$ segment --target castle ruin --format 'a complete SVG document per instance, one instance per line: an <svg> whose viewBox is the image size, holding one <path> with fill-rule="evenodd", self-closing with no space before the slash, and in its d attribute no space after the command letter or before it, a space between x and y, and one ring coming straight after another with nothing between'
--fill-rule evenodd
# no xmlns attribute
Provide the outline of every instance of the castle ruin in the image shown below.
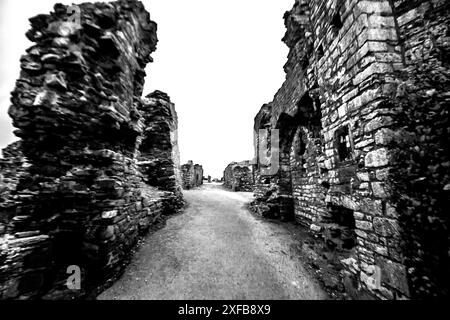
<svg viewBox="0 0 450 320"><path fill-rule="evenodd" d="M202 166L198 164L194 164L192 160L191 159L188 163L181 166L182 184L183 189L188 190L196 188L202 185L203 185L203 174L204 174Z"/></svg>
<svg viewBox="0 0 450 320"><path fill-rule="evenodd" d="M287 31L283 40L290 50L285 69L286 79L273 101L263 106L255 118L255 156L259 164L256 170L256 189L253 210L264 216L296 221L324 239L328 246L349 252L349 258L342 261L344 269L342 275L347 291L383 299L398 299L448 295L449 281L448 233L449 219L445 211L449 203L448 143L449 121L449 32L450 6L448 1L424 1L350 0L340 1L296 0L294 7L284 17ZM267 162L266 153L279 156L279 163Z"/></svg>
<svg viewBox="0 0 450 320"><path fill-rule="evenodd" d="M142 98L146 64L152 61L150 54L155 51L157 42L156 26L140 1L121 0L109 3L85 3L79 5L81 15L78 21L71 19L71 8L57 3L50 14L41 14L30 19L31 28L26 35L34 43L21 58L21 72L12 95L9 113L16 128L15 134L20 138L20 152L14 152L14 146L4 151L5 159L0 162L10 173L21 172L17 182L8 177L8 189L0 206L0 299L19 299L32 298L59 299L78 298L88 295L120 271L137 241L162 215L173 212L182 206L181 179L177 141L177 118L174 106L167 95L158 91ZM67 280L71 272L81 271L81 290L70 290Z"/></svg>
<svg viewBox="0 0 450 320"><path fill-rule="evenodd" d="M243 161L241 162L234 162L228 165L224 171L224 176L223 174L224 182L224 186L227 188L237 192L252 192L254 188L254 182L253 165L248 161Z"/></svg>

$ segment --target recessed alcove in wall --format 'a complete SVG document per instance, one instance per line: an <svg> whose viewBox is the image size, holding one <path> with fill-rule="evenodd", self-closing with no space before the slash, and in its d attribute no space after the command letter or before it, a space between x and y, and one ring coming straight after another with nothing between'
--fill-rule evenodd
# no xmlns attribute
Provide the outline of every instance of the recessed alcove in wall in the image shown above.
<svg viewBox="0 0 450 320"><path fill-rule="evenodd" d="M350 250L355 247L356 243L356 234L355 232L356 224L353 211L345 207L332 204L328 204L328 217L324 219L325 233L325 238L327 246L333 249L337 248L339 249Z"/></svg>
<svg viewBox="0 0 450 320"><path fill-rule="evenodd" d="M317 57L319 61L324 55L324 50L322 45L319 45L319 46L317 50Z"/></svg>

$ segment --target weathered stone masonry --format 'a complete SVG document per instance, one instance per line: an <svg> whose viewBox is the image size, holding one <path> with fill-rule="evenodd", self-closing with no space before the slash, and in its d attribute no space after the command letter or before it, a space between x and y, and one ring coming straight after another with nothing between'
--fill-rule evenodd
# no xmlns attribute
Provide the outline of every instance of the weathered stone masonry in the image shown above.
<svg viewBox="0 0 450 320"><path fill-rule="evenodd" d="M159 91L155 91L142 100L141 110L143 111L145 129L139 149L140 153L138 164L145 176L145 180L149 185L157 187L161 190L173 192L174 197L172 200L173 207L167 208L170 210L179 208L182 203L182 193L181 189L182 181L180 167L180 159L177 130L178 126L178 120L174 105L171 101L169 96L163 92Z"/></svg>
<svg viewBox="0 0 450 320"><path fill-rule="evenodd" d="M287 78L271 103L264 106L255 118L255 131L269 128L269 137L255 133L256 156L260 164L257 171L254 210L264 215L293 219L324 237L328 245L349 251L352 256L344 261L343 281L351 293L352 287L378 298L393 299L444 296L448 294L449 240L449 217L443 211L448 207L449 189L448 103L449 81L449 1L385 1L349 0L341 1L297 0L292 10L285 14L286 34L283 40L291 50L285 68ZM261 171L271 166L261 156L265 151L280 154L280 168L276 174L262 175ZM279 130L279 149L265 150L274 128Z"/></svg>
<svg viewBox="0 0 450 320"><path fill-rule="evenodd" d="M2 158L0 158L0 206L4 207L8 207L8 199L11 192L15 190L20 180L26 173L26 169L29 165L26 160L22 152L21 147L21 141L16 142L11 144L5 148L2 152ZM0 234L3 234L5 227L3 222L3 225L0 224ZM6 217L0 216L0 219L4 219L6 222Z"/></svg>
<svg viewBox="0 0 450 320"><path fill-rule="evenodd" d="M245 192L249 192L253 191L254 187L254 183L253 166L249 161L243 161L241 162L234 162L228 165L224 172L224 185L225 187L237 192L241 191Z"/></svg>
<svg viewBox="0 0 450 320"><path fill-rule="evenodd" d="M120 270L131 249L138 239L160 215L179 207L181 199L178 150L176 140L177 117L173 105L165 94L156 92L141 100L146 64L151 61L150 54L157 48L156 26L140 1L122 0L109 3L81 3L81 25L68 21L67 6L57 4L49 15L39 15L30 19L32 29L26 35L35 43L21 59L21 72L11 99L12 103L9 113L17 129L14 133L21 138L21 149L29 165L16 187L0 208L0 299L17 298L67 298L84 296ZM66 287L67 267L72 265L81 267L81 290L71 291Z"/></svg>
<svg viewBox="0 0 450 320"><path fill-rule="evenodd" d="M192 160L191 159L188 163L181 166L182 184L183 189L189 190L200 186L203 184L203 174L204 174L202 166L198 164L194 164Z"/></svg>

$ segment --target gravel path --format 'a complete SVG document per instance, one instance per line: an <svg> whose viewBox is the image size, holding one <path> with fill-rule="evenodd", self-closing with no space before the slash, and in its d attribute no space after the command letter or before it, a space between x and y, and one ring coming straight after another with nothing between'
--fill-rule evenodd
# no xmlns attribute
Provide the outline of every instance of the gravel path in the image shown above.
<svg viewBox="0 0 450 320"><path fill-rule="evenodd" d="M291 248L294 240L282 226L256 218L245 209L245 204L252 200L252 193L235 193L224 190L220 185L208 184L199 189L184 192L186 201L190 204L184 213L170 218L165 227L149 236L141 246L123 275L113 286L101 294L98 298L103 300L118 299L268 299L326 299L327 295L307 272Z"/></svg>

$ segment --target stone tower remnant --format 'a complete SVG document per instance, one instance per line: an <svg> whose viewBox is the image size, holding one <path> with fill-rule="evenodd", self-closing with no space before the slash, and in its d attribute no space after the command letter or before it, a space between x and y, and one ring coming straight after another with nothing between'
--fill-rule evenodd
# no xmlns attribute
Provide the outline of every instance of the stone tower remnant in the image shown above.
<svg viewBox="0 0 450 320"><path fill-rule="evenodd" d="M61 4L54 5L54 12L30 18L31 28L26 35L34 43L21 58L21 71L11 98L9 113L16 128L15 134L20 138L21 152L29 165L17 184L0 207L0 299L45 297L49 299L82 297L119 272L138 239L162 214L171 212L181 205L181 183L176 132L177 118L174 107L167 95L161 92L155 92L142 99L146 64L152 61L150 54L155 51L157 42L156 26L140 1L121 0L108 3L85 3L78 5L80 16L74 20L70 8ZM68 279L74 280L75 286L68 286ZM73 275L67 272L81 271Z"/></svg>

